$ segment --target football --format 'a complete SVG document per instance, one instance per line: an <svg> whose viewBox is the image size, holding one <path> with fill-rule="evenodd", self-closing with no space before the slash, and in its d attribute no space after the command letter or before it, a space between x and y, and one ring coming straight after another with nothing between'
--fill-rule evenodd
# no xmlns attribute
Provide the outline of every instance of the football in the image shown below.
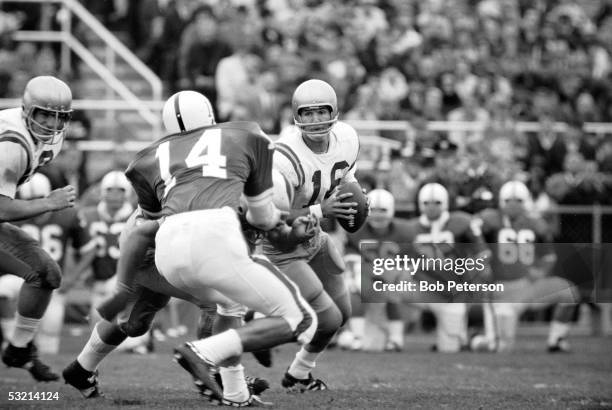
<svg viewBox="0 0 612 410"><path fill-rule="evenodd" d="M350 220L342 219L338 218L337 220L344 230L350 233L353 233L359 230L367 219L367 196L363 192L361 186L355 182L340 185L338 189L339 190L338 195L346 193L352 193L352 197L345 198L342 202L357 202L357 213L353 215L355 217Z"/></svg>

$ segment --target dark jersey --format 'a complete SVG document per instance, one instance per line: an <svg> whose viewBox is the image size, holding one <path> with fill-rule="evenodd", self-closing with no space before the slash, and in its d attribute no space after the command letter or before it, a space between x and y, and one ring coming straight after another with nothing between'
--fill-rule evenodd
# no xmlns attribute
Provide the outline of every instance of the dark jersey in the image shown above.
<svg viewBox="0 0 612 410"><path fill-rule="evenodd" d="M491 245L492 253L491 267L494 281L506 281L519 279L527 276L529 267L537 265L540 259L544 256L552 253L552 234L544 221L526 216L522 216L512 221L505 217L500 210L488 209L479 214L482 233L487 243Z"/></svg>
<svg viewBox="0 0 612 410"><path fill-rule="evenodd" d="M397 255L401 255L406 254L410 251L414 236L408 221L394 218L385 232L381 234L372 229L367 223L358 232L347 234L347 244L346 249L347 253L357 253L370 262L376 258L393 258ZM367 244L367 247L361 245Z"/></svg>
<svg viewBox="0 0 612 410"><path fill-rule="evenodd" d="M94 246L90 236L86 229L84 221L80 218L76 209L72 208L62 210L43 214L36 217L14 222L13 223L18 226L40 243L41 246L61 268L63 266L68 244L70 243L73 248L80 251L84 251Z"/></svg>
<svg viewBox="0 0 612 410"><path fill-rule="evenodd" d="M472 217L466 213L458 211L449 213L447 219L441 223L439 227L433 229L429 223L425 223L424 217L413 218L409 222L413 237L413 242L415 253L414 257L422 257L430 261L419 275L418 279L433 281L444 281L462 279L468 281L473 274L478 275L475 271L466 276L462 276L465 272L458 269L458 260L469 257L473 257L486 250L487 248L478 228L473 222Z"/></svg>
<svg viewBox="0 0 612 410"><path fill-rule="evenodd" d="M131 182L137 194L140 207L146 212L160 215L167 215L194 210L213 209L227 206L237 209L241 193L251 197L256 197L272 187L272 178L271 174L274 145L254 122L231 122L204 127L182 134L173 134L161 139L138 153L126 171L126 175Z"/></svg>
<svg viewBox="0 0 612 410"><path fill-rule="evenodd" d="M82 212L82 217L86 222L88 231L91 236L95 240L97 249L96 256L92 262L92 270L94 280L106 280L115 275L117 262L120 254L119 249L119 237L124 228L126 221L130 214L127 213L122 217L115 220L109 220L101 215L98 206L85 208Z"/></svg>

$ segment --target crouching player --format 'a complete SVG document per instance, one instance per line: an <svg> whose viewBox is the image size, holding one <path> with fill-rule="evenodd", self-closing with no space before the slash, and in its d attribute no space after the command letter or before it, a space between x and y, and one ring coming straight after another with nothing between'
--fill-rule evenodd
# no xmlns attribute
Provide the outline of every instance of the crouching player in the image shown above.
<svg viewBox="0 0 612 410"><path fill-rule="evenodd" d="M526 185L519 181L508 181L501 187L499 194L499 208L485 210L478 216L485 240L493 246L492 261L492 273L494 282L503 283L505 291L498 294L491 304L484 305L485 335L472 339L472 347L476 350L502 351L511 350L515 342L519 316L528 309L543 308L556 304L548 339L548 348L550 352L566 351L570 348L566 340L579 294L574 284L560 277L550 276L550 272L557 259L551 244L552 235L545 221L528 216L528 210L531 203L531 195Z"/></svg>
<svg viewBox="0 0 612 410"><path fill-rule="evenodd" d="M409 221L413 237L413 244L416 251L413 256L441 260L464 258L481 259L484 263L484 270L471 275L457 276L467 281L481 281L488 280L490 251L487 247L480 231L469 214L458 211L449 211L449 194L445 187L437 183L427 183L418 191L418 205L420 216ZM404 302L414 302L413 297L419 298L418 305L431 310L437 318L437 342L433 349L442 352L455 352L468 348L467 321L467 305L461 298L449 304L456 295L447 291L422 295L412 292L404 294ZM456 274L434 265L433 269L422 269L416 272L414 277L429 282L447 282Z"/></svg>
<svg viewBox="0 0 612 410"><path fill-rule="evenodd" d="M349 322L349 332L344 332L339 339L339 345L354 350L376 350L401 351L404 346L404 321L402 316L403 304L396 294L387 295L389 300L385 303L361 303L361 258L372 260L376 258L393 258L397 255L408 252L413 240L413 235L407 221L395 217L395 200L391 193L382 189L375 189L368 193L370 205L370 213L364 227L355 233L348 233L347 238L347 253L345 257L351 276L349 283L354 297L352 303L354 313ZM363 311L361 315L356 314L360 306Z"/></svg>

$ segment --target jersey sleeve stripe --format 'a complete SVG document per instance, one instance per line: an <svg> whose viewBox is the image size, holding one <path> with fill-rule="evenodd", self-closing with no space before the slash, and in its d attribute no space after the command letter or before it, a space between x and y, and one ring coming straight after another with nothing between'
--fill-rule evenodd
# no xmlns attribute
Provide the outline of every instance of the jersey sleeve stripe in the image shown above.
<svg viewBox="0 0 612 410"><path fill-rule="evenodd" d="M276 143L276 150L284 155L291 163L295 171L298 176L298 180L299 186L303 185L305 181L305 176L304 171L299 160L297 156L289 146L283 143Z"/></svg>
<svg viewBox="0 0 612 410"><path fill-rule="evenodd" d="M26 153L28 166L27 167L19 182L20 185L23 182L22 179L30 174L31 168L31 157L30 148L24 140L22 136L16 133L4 133L0 138L0 142L11 142L22 146Z"/></svg>

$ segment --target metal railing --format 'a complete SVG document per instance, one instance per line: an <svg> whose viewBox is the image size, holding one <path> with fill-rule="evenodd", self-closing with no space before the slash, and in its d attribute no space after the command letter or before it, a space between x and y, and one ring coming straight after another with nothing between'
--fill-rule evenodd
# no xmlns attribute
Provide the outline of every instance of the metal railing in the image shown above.
<svg viewBox="0 0 612 410"><path fill-rule="evenodd" d="M12 3L56 3L62 5L61 31L17 31L14 37L17 41L40 42L58 42L62 44L60 60L61 71L68 72L70 65L70 50L74 53L98 75L122 100L108 100L104 101L80 100L75 100L75 108L84 109L105 110L112 112L119 110L135 110L152 127L153 135L161 135L161 122L157 110L162 106L163 90L161 79L91 14L85 7L75 0L11 0ZM151 86L152 94L152 101L144 101L127 88L123 82L117 78L114 72L116 65L116 56L120 57ZM106 47L105 60L105 65L72 34L71 16L76 17L96 34ZM20 100L8 99L0 99L0 107L12 106L20 104Z"/></svg>

